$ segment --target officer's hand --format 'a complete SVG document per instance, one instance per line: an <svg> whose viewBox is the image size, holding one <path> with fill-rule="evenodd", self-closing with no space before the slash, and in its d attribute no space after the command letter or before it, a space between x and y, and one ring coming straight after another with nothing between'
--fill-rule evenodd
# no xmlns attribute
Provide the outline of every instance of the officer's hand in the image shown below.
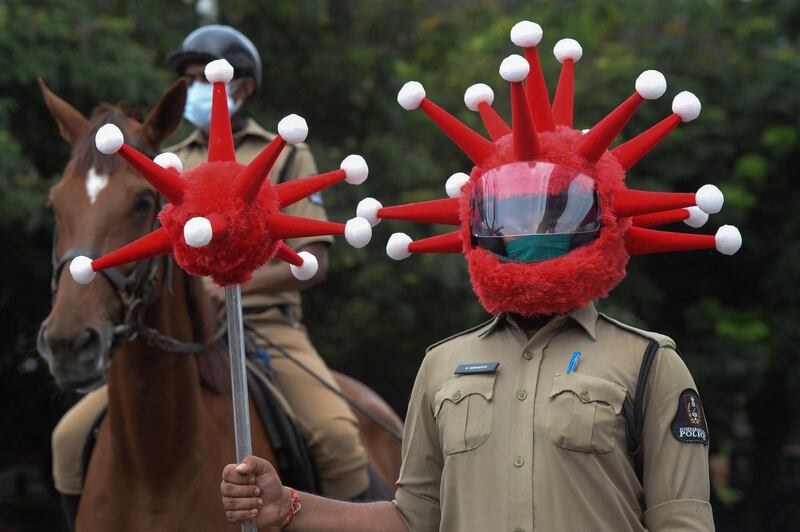
<svg viewBox="0 0 800 532"><path fill-rule="evenodd" d="M275 470L270 463L263 459L253 456L247 456L241 464L230 464L225 467L222 474L221 492L223 504L229 522L238 523L255 518L257 527L281 526L291 508L291 496L288 489L284 488Z"/></svg>

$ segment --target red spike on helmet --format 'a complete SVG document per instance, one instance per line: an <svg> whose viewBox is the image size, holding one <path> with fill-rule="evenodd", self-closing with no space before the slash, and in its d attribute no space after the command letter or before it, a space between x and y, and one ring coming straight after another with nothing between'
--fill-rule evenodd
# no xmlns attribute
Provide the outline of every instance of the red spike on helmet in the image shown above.
<svg viewBox="0 0 800 532"><path fill-rule="evenodd" d="M594 163L604 153L641 104L646 99L657 99L666 91L666 82L662 73L652 70L644 71L636 80L636 92L586 133L579 152L588 160Z"/></svg>
<svg viewBox="0 0 800 532"><path fill-rule="evenodd" d="M638 136L612 150L612 152L624 169L629 169L668 135L670 131L682 122L688 122L696 119L699 115L701 108L700 102L694 94L685 91L678 94L673 100L673 114L663 120Z"/></svg>
<svg viewBox="0 0 800 532"><path fill-rule="evenodd" d="M254 270L273 257L289 263L295 276L304 280L313 277L318 267L316 258L308 252L295 253L282 240L299 236L344 234L351 246L362 247L371 239L371 227L368 221L356 217L343 224L283 215L279 209L343 180L358 185L367 178L368 168L362 157L353 154L344 160L339 170L273 187L267 178L284 145L303 142L308 132L306 121L296 115L287 116L278 125L279 135L247 167L236 162L227 104L226 83L232 78L233 68L224 60L216 60L206 66L206 77L214 84L208 162L185 172L175 154L161 154L153 162L123 143L122 134L116 126L106 124L97 131L96 145L104 154L119 153L169 201L161 210L159 217L163 227L95 261L82 256L71 261L70 270L77 282L89 283L97 271L137 260L173 253L180 266L189 273L212 276L215 282L223 285L247 282Z"/></svg>
<svg viewBox="0 0 800 532"><path fill-rule="evenodd" d="M468 157L477 165L481 165L494 149L492 143L465 125L456 118L426 98L424 87L419 82L411 81L405 84L398 93L397 101L406 110L421 108L442 131L451 138Z"/></svg>
<svg viewBox="0 0 800 532"><path fill-rule="evenodd" d="M510 35L512 42L516 45L525 49L525 57L530 66L530 74L526 83L526 90L529 107L538 131L550 131L554 129L554 124L550 104L549 96L540 61L537 46L541 40L543 32L538 24L528 21L521 21L512 28Z"/></svg>
<svg viewBox="0 0 800 532"><path fill-rule="evenodd" d="M479 83L471 86L465 91L464 98L465 104L469 110L479 112L483 123L493 142L506 135L511 133L511 129L500 116L491 106L494 99L494 94L491 88L487 84Z"/></svg>
<svg viewBox="0 0 800 532"><path fill-rule="evenodd" d="M573 124L574 78L574 64L579 61L583 53L582 48L578 42L573 39L561 39L556 44L554 48L554 54L557 60L562 64L562 68L552 108L553 119L556 125L563 125L572 128Z"/></svg>
<svg viewBox="0 0 800 532"><path fill-rule="evenodd" d="M425 110L464 150L476 164L469 175L458 173L449 178L445 189L452 200L439 200L384 208L377 200L368 197L359 204L357 213L374 225L383 217L437 223L459 222L460 231L416 241L401 232L391 236L386 253L398 260L416 253L451 253L462 251L466 256L472 284L483 306L491 313L512 312L527 316L566 313L607 294L623 279L629 255L695 249L715 249L727 254L735 253L742 241L737 229L724 225L714 236L671 233L644 228L681 221L698 228L723 205L722 193L712 185L705 185L695 193L671 193L630 190L625 187L625 171L651 149L679 122L693 120L700 112L699 100L688 92L676 96L671 117L609 153L609 147L643 101L660 97L667 88L662 74L649 70L637 77L634 94L585 134L573 129L574 64L583 54L578 42L563 38L554 49L555 56L563 65L552 111L536 49L541 39L541 27L525 20L512 28L512 42L525 48L527 61L518 56L504 62L500 75L512 84L512 129L490 107L494 95L486 84L472 85L463 96L468 109L479 112L492 139L491 144L442 111ZM426 106L425 91L419 83L411 82L402 90L397 101L407 109ZM457 201L458 217L451 211Z"/></svg>
<svg viewBox="0 0 800 532"><path fill-rule="evenodd" d="M538 136L529 109L522 82L528 76L530 67L527 61L519 55L512 55L503 60L500 66L500 75L506 81L510 82L511 92L513 139L514 152L518 160L522 161L536 159L539 150Z"/></svg>

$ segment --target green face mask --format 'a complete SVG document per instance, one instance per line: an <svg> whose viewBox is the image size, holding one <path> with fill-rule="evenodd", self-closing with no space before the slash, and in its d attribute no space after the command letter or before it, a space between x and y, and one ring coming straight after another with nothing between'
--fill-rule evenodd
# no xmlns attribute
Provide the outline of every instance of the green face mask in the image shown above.
<svg viewBox="0 0 800 532"><path fill-rule="evenodd" d="M569 252L574 234L543 234L541 235L532 235L524 236L505 242L508 258L521 262L536 262L562 256Z"/></svg>

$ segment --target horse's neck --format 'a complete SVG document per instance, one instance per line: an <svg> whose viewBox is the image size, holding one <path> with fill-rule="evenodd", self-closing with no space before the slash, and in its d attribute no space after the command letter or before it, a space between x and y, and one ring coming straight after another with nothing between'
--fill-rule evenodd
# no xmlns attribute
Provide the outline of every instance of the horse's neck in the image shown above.
<svg viewBox="0 0 800 532"><path fill-rule="evenodd" d="M128 343L120 349L109 369L109 408L108 415L117 459L130 460L133 467L148 464L148 470L159 470L157 464L175 459L175 453L180 453L199 440L202 418L202 387L196 358L193 354L170 353L149 345L143 339ZM163 290L158 298L147 310L145 324L165 335L184 342L195 341L188 304L187 279L176 267L172 282L173 291Z"/></svg>

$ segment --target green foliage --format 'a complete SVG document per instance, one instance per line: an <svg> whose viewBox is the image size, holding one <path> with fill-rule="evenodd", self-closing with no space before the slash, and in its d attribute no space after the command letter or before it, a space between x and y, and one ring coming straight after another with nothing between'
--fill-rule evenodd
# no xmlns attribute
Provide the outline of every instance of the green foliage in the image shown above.
<svg viewBox="0 0 800 532"><path fill-rule="evenodd" d="M394 101L398 88L412 78L424 83L429 97L476 129L482 130L476 115L463 108L463 90L479 80L495 88L497 111L509 117L508 91L496 72L502 58L517 51L508 40L508 29L520 18L535 20L546 30L541 48L545 73L552 93L559 69L549 50L562 35L579 39L585 52L576 69L576 127L589 127L631 93L636 75L647 67L664 71L670 87L665 98L644 105L620 137L629 138L669 114L671 97L682 89L696 92L704 103L700 120L681 126L630 173L630 187L685 192L711 181L725 190L726 206L701 232L729 223L741 226L745 246L734 258L703 252L633 258L626 281L600 307L619 318L675 337L704 397L716 439L729 440L748 419L746 410L754 397L772 385L766 375L784 374L788 400L800 408L800 368L796 362L800 275L800 195L796 184L800 122L800 9L795 1L680 0L608 2L604 0L403 2L352 0L294 2L225 0L220 17L250 35L263 55L265 83L251 110L261 123L272 130L280 117L293 111L306 117L311 127L309 139L321 169L334 168L347 153L363 153L370 165L370 178L361 188L338 187L324 194L332 219L351 218L357 200L369 194L388 204L444 197L444 181L452 172L469 170L468 160L420 113L406 113ZM0 176L0 235L13 252L4 254L0 275L13 281L0 288L2 311L0 366L4 380L13 379L20 358L33 355L33 333L48 307L50 217L45 209L46 191L66 163L68 151L37 92L37 75L85 114L100 100L150 106L172 78L163 59L199 21L191 2L56 0L5 0L0 6ZM391 232L401 230L419 239L443 229L386 222L376 228L373 243L362 251L335 245L330 278L305 297L307 321L317 345L331 364L373 384L402 411L425 346L486 318L472 293L463 259L456 257L414 257L400 264L387 259L382 247ZM680 224L672 229L693 231Z"/></svg>

